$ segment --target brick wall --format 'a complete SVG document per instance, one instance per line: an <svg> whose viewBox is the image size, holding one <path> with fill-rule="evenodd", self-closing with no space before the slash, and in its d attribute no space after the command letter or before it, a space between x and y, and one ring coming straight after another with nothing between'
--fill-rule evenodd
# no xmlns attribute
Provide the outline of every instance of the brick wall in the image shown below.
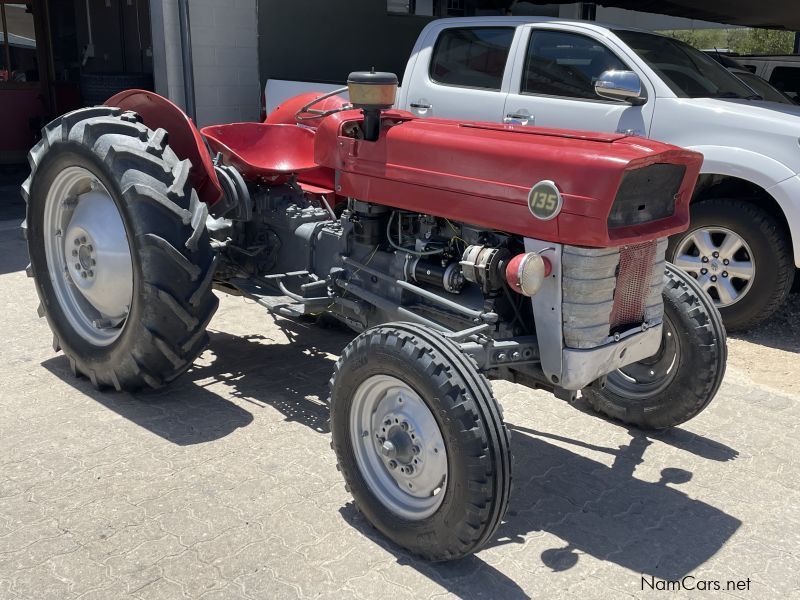
<svg viewBox="0 0 800 600"><path fill-rule="evenodd" d="M258 66L258 45L256 0L190 0L189 4L193 55L197 120L200 126L229 122L257 120L260 108L260 88ZM178 10L176 0L151 0L151 15L153 30L155 63L154 68L156 91L165 95L180 105L184 105Z"/></svg>

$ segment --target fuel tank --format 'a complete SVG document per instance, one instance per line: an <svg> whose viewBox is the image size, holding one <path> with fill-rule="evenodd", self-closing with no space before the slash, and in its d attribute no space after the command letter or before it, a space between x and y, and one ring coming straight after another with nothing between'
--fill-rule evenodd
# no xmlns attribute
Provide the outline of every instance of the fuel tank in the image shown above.
<svg viewBox="0 0 800 600"><path fill-rule="evenodd" d="M662 237L687 229L689 218L688 207L702 162L701 154L645 138L612 134L421 118L404 111L384 111L379 141L358 140L357 127L364 118L359 110L349 110L329 116L318 125L314 148L316 163L336 171L336 194L535 238L589 247L617 246ZM529 203L536 204L540 181L553 192L558 208L536 216Z"/></svg>

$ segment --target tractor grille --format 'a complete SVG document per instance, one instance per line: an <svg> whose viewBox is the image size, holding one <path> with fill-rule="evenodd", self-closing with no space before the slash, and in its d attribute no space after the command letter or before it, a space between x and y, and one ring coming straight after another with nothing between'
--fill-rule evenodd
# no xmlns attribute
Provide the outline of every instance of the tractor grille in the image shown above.
<svg viewBox="0 0 800 600"><path fill-rule="evenodd" d="M663 239L616 248L590 249L564 245L562 255L562 313L564 338L567 346L573 348L593 348L607 343L615 333L621 333L644 322L659 319L663 316L662 294L667 240Z"/></svg>
<svg viewBox="0 0 800 600"><path fill-rule="evenodd" d="M606 223L610 229L650 222L671 216L675 210L675 199L685 174L686 167L682 165L659 163L625 172Z"/></svg>

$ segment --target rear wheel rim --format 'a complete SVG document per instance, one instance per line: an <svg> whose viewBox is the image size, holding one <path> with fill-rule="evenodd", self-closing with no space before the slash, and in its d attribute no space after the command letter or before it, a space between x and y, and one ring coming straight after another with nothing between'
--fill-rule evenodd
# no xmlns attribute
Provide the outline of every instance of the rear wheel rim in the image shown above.
<svg viewBox="0 0 800 600"><path fill-rule="evenodd" d="M434 514L441 504L446 493L448 469L447 453L440 428L427 404L409 385L394 377L386 375L374 375L365 380L354 393L350 414L350 434L357 465L366 484L383 506L404 519L415 521L424 519Z"/></svg>
<svg viewBox="0 0 800 600"><path fill-rule="evenodd" d="M59 305L67 321L84 340L96 346L108 346L119 337L126 323L133 297L133 268L130 248L121 215L110 193L94 174L82 167L72 166L64 169L56 175L46 195L43 222L44 247L49 278Z"/></svg>
<svg viewBox="0 0 800 600"><path fill-rule="evenodd" d="M680 367L681 355L680 341L675 328L670 319L665 314L663 322L662 341L657 353L651 357L632 364L608 374L606 382L606 389L616 395L631 399L646 400L663 392L673 381Z"/></svg>
<svg viewBox="0 0 800 600"><path fill-rule="evenodd" d="M750 247L743 237L730 229L719 227L702 227L691 232L683 238L677 247L673 264L692 275L698 282L700 286L714 301L717 308L725 308L738 302L750 291L756 272L756 264Z"/></svg>

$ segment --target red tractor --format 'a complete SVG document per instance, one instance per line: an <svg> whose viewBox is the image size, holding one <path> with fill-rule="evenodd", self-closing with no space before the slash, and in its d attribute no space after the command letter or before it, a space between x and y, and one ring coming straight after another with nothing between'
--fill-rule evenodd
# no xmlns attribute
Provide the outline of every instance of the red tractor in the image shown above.
<svg viewBox="0 0 800 600"><path fill-rule="evenodd" d="M420 118L391 108L398 83L393 74L358 72L348 79L350 104L332 95L290 100L264 122L208 126L201 133L178 107L150 92L131 90L111 98L106 105L74 111L45 126L41 142L30 152L31 176L24 184L30 266L45 315L75 374L88 377L96 387L132 390L163 387L185 372L207 344L206 328L218 304L212 289L253 299L277 315L291 320L325 314L359 333L338 359L331 381L330 406L332 445L348 488L368 520L402 547L431 560L455 559L475 551L490 539L504 516L512 484L509 436L488 379L506 379L571 400L580 392L592 407L612 418L641 428L666 428L687 421L705 408L716 394L725 370L726 342L720 316L693 279L664 262L667 237L688 227L688 205L703 157L696 153L638 137Z"/></svg>

